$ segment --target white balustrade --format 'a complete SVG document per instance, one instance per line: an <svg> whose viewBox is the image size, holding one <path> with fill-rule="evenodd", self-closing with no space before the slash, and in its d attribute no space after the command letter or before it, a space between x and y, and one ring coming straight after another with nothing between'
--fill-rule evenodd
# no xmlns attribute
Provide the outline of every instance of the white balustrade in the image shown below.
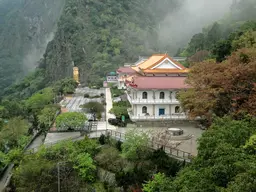
<svg viewBox="0 0 256 192"><path fill-rule="evenodd" d="M132 99L130 95L128 94L127 93L127 98L130 103L133 104L179 104L180 102L176 99L168 99L170 98L166 99Z"/></svg>
<svg viewBox="0 0 256 192"><path fill-rule="evenodd" d="M147 115L140 115L134 116L130 111L129 113L130 119L133 120L184 120L188 119L187 115L186 115L183 113L178 114L166 115L157 116Z"/></svg>

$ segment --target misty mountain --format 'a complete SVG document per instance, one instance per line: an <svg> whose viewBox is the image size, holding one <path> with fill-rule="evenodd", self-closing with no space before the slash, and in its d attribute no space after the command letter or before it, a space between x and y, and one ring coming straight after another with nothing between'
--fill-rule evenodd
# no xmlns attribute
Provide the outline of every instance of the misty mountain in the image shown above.
<svg viewBox="0 0 256 192"><path fill-rule="evenodd" d="M200 32L193 35L190 41L186 47L182 51L180 50L178 54L182 56L197 58L196 60L198 61L198 57L204 58L207 54L207 53L211 55L211 58L216 59L218 63L222 61L240 46L236 47L237 41L244 41L244 43L251 45L254 38L254 33L251 32L256 30L256 0L233 0L229 10L221 19L217 20L210 25L204 26Z"/></svg>
<svg viewBox="0 0 256 192"><path fill-rule="evenodd" d="M187 0L183 1L175 0L164 1L160 0L134 0L128 1L108 0L103 2L99 0L92 1L88 0L81 1L75 0L68 0L60 21L58 27L54 40L48 46L44 58L41 64L46 70L51 82L67 76L71 76L73 65L79 66L83 83L92 84L101 84L103 78L107 72L114 70L119 66L127 62L133 62L141 55L149 55L154 53L163 52L173 55L176 53L178 48L184 46L193 34L201 30L204 25L222 17L230 8L231 1L223 2L221 9L217 3L210 3L205 4L203 0L192 1ZM197 21L203 16L202 22Z"/></svg>
<svg viewBox="0 0 256 192"><path fill-rule="evenodd" d="M0 83L0 90L12 84L16 80L18 80L28 74L29 72L34 70L40 57L42 57L48 42L52 40L56 24L62 11L64 5L64 1L58 0L1 0L0 3Z"/></svg>
<svg viewBox="0 0 256 192"><path fill-rule="evenodd" d="M72 75L72 67L77 65L80 69L82 83L91 84L101 84L103 78L106 73L127 62L133 62L141 55L148 55L160 52L165 52L174 56L178 49L184 47L192 36L196 33L200 32L203 26L210 25L213 21L218 20L229 13L233 0L222 1L200 0L133 0L129 1L119 0L108 0L104 1L98 0L40 0L36 1L30 0L13 0L15 1L2 0L0 3L1 24L0 31L0 79L1 81L0 88L8 86L16 79L23 76L38 66L44 71L49 82L55 81Z"/></svg>

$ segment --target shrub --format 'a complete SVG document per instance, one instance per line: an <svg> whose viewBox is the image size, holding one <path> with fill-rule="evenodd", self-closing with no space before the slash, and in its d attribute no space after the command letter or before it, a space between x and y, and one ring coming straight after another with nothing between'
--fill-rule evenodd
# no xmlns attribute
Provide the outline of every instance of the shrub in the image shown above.
<svg viewBox="0 0 256 192"><path fill-rule="evenodd" d="M103 145L107 142L105 140L106 138L104 134L100 134L102 135L99 137L99 142L102 146Z"/></svg>
<svg viewBox="0 0 256 192"><path fill-rule="evenodd" d="M116 146L117 150L121 152L122 150L121 145L122 147L122 143L119 139L116 143Z"/></svg>

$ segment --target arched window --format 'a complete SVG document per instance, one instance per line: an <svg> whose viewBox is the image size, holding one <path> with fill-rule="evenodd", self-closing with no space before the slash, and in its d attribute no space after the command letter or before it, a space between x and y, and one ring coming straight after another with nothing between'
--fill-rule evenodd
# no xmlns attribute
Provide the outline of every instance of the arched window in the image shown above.
<svg viewBox="0 0 256 192"><path fill-rule="evenodd" d="M144 106L142 108L142 113L145 114L147 113L147 108L148 107Z"/></svg>
<svg viewBox="0 0 256 192"><path fill-rule="evenodd" d="M180 108L181 107L177 106L175 108L175 113L180 113Z"/></svg>
<svg viewBox="0 0 256 192"><path fill-rule="evenodd" d="M165 97L165 93L164 92L160 92L160 96L159 94L160 99L164 99Z"/></svg>
<svg viewBox="0 0 256 192"><path fill-rule="evenodd" d="M148 96L147 92L143 92L142 95L142 99L147 99L147 94Z"/></svg>

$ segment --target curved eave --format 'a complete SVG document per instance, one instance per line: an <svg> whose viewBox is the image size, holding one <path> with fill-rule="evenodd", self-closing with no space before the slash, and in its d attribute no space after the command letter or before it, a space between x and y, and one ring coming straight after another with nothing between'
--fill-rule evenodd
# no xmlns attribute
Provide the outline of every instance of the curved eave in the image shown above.
<svg viewBox="0 0 256 192"><path fill-rule="evenodd" d="M180 73L184 74L189 72L189 71L188 69L182 70L176 69L178 70L174 69L173 70L167 69L155 69L153 70L146 70L142 71L145 73L156 74L171 74Z"/></svg>

